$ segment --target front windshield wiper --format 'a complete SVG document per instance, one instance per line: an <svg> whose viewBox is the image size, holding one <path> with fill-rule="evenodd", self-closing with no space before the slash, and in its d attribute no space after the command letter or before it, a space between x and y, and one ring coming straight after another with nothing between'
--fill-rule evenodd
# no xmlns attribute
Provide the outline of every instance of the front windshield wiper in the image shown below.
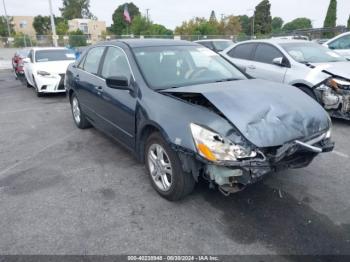
<svg viewBox="0 0 350 262"><path fill-rule="evenodd" d="M238 78L226 78L224 79L217 80L214 82L226 82L233 81L242 80Z"/></svg>

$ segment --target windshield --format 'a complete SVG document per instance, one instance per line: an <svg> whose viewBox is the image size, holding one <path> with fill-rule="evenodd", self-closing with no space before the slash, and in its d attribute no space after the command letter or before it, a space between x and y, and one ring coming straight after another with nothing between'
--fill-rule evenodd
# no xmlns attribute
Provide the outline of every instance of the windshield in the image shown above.
<svg viewBox="0 0 350 262"><path fill-rule="evenodd" d="M246 76L219 55L212 51L204 47L194 46L163 46L159 47L150 47L134 48L133 50L138 64L149 86L154 89L165 89L204 83L209 83L223 81L228 81L246 79Z"/></svg>
<svg viewBox="0 0 350 262"><path fill-rule="evenodd" d="M216 50L221 51L222 51L231 46L232 44L233 46L233 42L231 41L213 41L213 45L215 46Z"/></svg>
<svg viewBox="0 0 350 262"><path fill-rule="evenodd" d="M319 63L336 62L347 61L347 60L331 50L318 44L314 43L288 43L284 44L280 44L285 51L296 61L302 63Z"/></svg>
<svg viewBox="0 0 350 262"><path fill-rule="evenodd" d="M35 61L38 62L61 61L70 60L75 60L75 53L71 50L66 49L62 49L60 50L40 50L35 52Z"/></svg>

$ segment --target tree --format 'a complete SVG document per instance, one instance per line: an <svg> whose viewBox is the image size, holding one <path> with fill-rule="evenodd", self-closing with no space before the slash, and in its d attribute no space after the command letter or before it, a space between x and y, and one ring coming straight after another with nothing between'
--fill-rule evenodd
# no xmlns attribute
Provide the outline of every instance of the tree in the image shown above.
<svg viewBox="0 0 350 262"><path fill-rule="evenodd" d="M125 6L126 4L128 7L129 15L130 15L132 22L135 17L142 15L141 14L139 10L139 9L136 5L131 2L132 3L125 3L119 6L118 7L114 12L112 17L113 23L110 28L110 29L113 33L117 35L121 35L127 33L126 31L128 24L125 20L123 15Z"/></svg>
<svg viewBox="0 0 350 262"><path fill-rule="evenodd" d="M242 32L243 33L247 35L250 35L251 33L251 23L250 18L246 15L240 15L242 16L238 16L238 17L240 21Z"/></svg>
<svg viewBox="0 0 350 262"><path fill-rule="evenodd" d="M75 30L77 31L73 31L69 32L69 45L72 47L76 47L85 46L87 45L87 41L86 37L82 31L80 30Z"/></svg>
<svg viewBox="0 0 350 262"><path fill-rule="evenodd" d="M49 16L45 16L37 15L39 16L35 16L33 22L33 26L35 30L37 35L46 35L51 34L51 27L50 18Z"/></svg>
<svg viewBox="0 0 350 262"><path fill-rule="evenodd" d="M350 29L350 15L347 23L347 28Z"/></svg>
<svg viewBox="0 0 350 262"><path fill-rule="evenodd" d="M273 33L277 33L281 32L282 28L284 22L282 18L278 17L274 17L272 20L272 31Z"/></svg>
<svg viewBox="0 0 350 262"><path fill-rule="evenodd" d="M297 18L290 22L285 24L283 27L283 31L292 31L300 29L308 29L312 28L312 22L310 19L306 18Z"/></svg>
<svg viewBox="0 0 350 262"><path fill-rule="evenodd" d="M271 10L270 12L271 6L269 0L263 0L256 6L254 16L255 14L255 33L258 34L270 34L272 30L272 23Z"/></svg>
<svg viewBox="0 0 350 262"><path fill-rule="evenodd" d="M4 37L9 36L9 34L7 24L7 20L5 16L0 16L0 36ZM13 32L13 23L10 21L12 21L12 17L9 17L9 19L10 31Z"/></svg>
<svg viewBox="0 0 350 262"><path fill-rule="evenodd" d="M58 18L55 18L56 30L57 35L65 35L67 34L69 29L68 22L68 21L60 17L56 17Z"/></svg>
<svg viewBox="0 0 350 262"><path fill-rule="evenodd" d="M221 34L226 35L233 35L231 36L238 35L242 30L242 29L239 17L231 15L226 17L220 22L223 24L223 31L220 32Z"/></svg>
<svg viewBox="0 0 350 262"><path fill-rule="evenodd" d="M211 22L207 20L204 18L197 17L188 21L184 21L181 26L178 26L175 30L176 34L183 35L216 35L220 32L219 27L219 23Z"/></svg>
<svg viewBox="0 0 350 262"><path fill-rule="evenodd" d="M211 13L209 21L213 22L217 22L217 20L216 15L214 10L212 10Z"/></svg>
<svg viewBox="0 0 350 262"><path fill-rule="evenodd" d="M329 5L324 23L324 28L332 28L336 27L337 13L337 0L330 0L330 4ZM323 37L330 38L334 37L334 33L332 32L325 32Z"/></svg>
<svg viewBox="0 0 350 262"><path fill-rule="evenodd" d="M90 0L63 0L63 6L60 10L63 18L67 20L69 20L77 18L88 18L95 19L95 18L89 9L90 7Z"/></svg>

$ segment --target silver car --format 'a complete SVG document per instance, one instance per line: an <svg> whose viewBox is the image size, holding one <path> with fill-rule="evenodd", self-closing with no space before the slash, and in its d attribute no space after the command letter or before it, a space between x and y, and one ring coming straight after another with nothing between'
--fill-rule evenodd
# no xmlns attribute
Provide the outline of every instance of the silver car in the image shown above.
<svg viewBox="0 0 350 262"><path fill-rule="evenodd" d="M302 90L316 100L334 117L350 120L350 62L340 55L325 47L312 42L297 40L268 39L270 40L248 41L239 43L223 51L221 54L237 66L245 70L247 74L255 78L270 80L295 86Z"/></svg>
<svg viewBox="0 0 350 262"><path fill-rule="evenodd" d="M334 51L348 59L350 59L350 32L348 32L337 36L336 37L329 40L323 44L324 46L330 48L328 49L334 50Z"/></svg>

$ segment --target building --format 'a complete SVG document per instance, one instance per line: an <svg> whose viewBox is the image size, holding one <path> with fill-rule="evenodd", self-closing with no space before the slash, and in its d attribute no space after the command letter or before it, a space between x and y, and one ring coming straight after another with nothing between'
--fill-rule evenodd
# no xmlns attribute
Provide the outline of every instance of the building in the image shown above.
<svg viewBox="0 0 350 262"><path fill-rule="evenodd" d="M106 32L106 23L103 21L94 20L90 19L74 19L68 21L69 31L75 31L79 29L80 30L86 35L90 37L89 38L92 42L96 42L100 40L100 38L103 32Z"/></svg>
<svg viewBox="0 0 350 262"><path fill-rule="evenodd" d="M33 26L34 17L32 16L12 16L12 18L13 30L17 33L22 33L26 35L33 36L37 33L36 32Z"/></svg>

